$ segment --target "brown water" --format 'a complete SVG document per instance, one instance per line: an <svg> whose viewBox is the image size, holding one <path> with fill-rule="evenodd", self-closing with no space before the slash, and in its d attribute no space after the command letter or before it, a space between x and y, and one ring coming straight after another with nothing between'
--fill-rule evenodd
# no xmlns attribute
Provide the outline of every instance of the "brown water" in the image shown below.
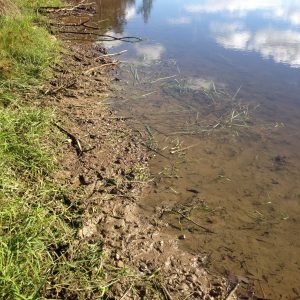
<svg viewBox="0 0 300 300"><path fill-rule="evenodd" d="M171 225L166 229L172 239L177 239L182 250L203 253L206 257L202 263L213 271L236 274L254 286L254 292L257 297L272 299L300 299L300 179L300 98L300 5L298 1L264 0L256 1L146 0L142 1L98 0L98 16L94 21L99 23L107 34L118 36L140 36L145 40L141 43L111 42L100 42L112 52L128 50L120 59L125 62L116 73L116 77L122 81L117 83L118 97L109 100L122 116L131 117L130 123L144 139L148 147L155 150L156 155L151 164L151 171L155 179L141 203L142 213L153 214L160 209L174 210L162 214L162 219ZM203 230L200 226L207 228L214 233Z"/></svg>

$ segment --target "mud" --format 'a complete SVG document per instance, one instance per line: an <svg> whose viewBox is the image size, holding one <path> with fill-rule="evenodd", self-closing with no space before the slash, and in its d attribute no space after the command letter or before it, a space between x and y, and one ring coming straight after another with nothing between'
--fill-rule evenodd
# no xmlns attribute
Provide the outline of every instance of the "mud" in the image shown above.
<svg viewBox="0 0 300 300"><path fill-rule="evenodd" d="M148 167L150 156L141 137L126 124L124 117L107 108L104 101L115 92L111 89L111 82L118 79L111 77L110 72L119 63L106 56L98 58L106 54L105 49L92 47L90 34L85 34L78 42L78 34L65 33L67 27L69 31L85 32L90 29L81 26L83 18L91 17L95 11L94 5L84 5L71 8L51 11L52 23L52 30L57 33L57 38L65 41L61 62L54 67L55 77L45 89L48 99L44 104L56 109L60 117L54 127L66 137L61 147L61 157L59 161L62 171L55 175L57 180L74 191L66 201L80 212L80 218L71 224L78 229L77 242L101 243L111 265L120 270L128 267L135 275L127 276L112 285L105 299L233 299L235 288L241 280L234 276L230 276L226 279L218 275L208 272L205 267L207 256L195 254L180 250L178 243L186 237L182 235L175 237L164 233L168 223L161 220L162 212L161 208L147 216L140 214L140 198L145 188L151 180ZM64 299L76 299L76 295L64 295ZM85 26L98 26L86 22ZM280 158L280 164L284 160Z"/></svg>

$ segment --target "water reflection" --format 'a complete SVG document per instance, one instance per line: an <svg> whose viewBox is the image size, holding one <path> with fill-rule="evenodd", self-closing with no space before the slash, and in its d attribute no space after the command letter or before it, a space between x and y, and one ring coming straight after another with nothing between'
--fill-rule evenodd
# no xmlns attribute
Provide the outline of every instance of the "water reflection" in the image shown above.
<svg viewBox="0 0 300 300"><path fill-rule="evenodd" d="M261 29L256 32L252 32L240 23L212 23L211 29L218 44L219 44L226 48L231 48L239 50L252 51L259 52L264 59L271 58L276 62L288 64L293 67L300 67L300 32L289 30L276 30L271 28Z"/></svg>
<svg viewBox="0 0 300 300"><path fill-rule="evenodd" d="M138 12L142 14L143 16L144 22L147 23L149 19L153 4L153 0L143 0L142 4L141 5L138 10Z"/></svg>
<svg viewBox="0 0 300 300"><path fill-rule="evenodd" d="M138 13L143 15L144 22L147 22L150 16L151 11L153 3L153 0L143 0L140 6L137 11L135 7L136 1L134 0L96 0L97 14L97 18L102 21L103 21L110 26L114 33L123 33L126 23Z"/></svg>
<svg viewBox="0 0 300 300"><path fill-rule="evenodd" d="M215 0L211 1L204 1L204 3L190 4L185 5L185 11L196 13L196 12L213 13L222 13L227 12L237 16L243 17L252 12L264 11L267 18L277 18L288 21L293 24L298 25L300 24L300 6L299 1L289 0L254 0L250 1L230 0Z"/></svg>
<svg viewBox="0 0 300 300"><path fill-rule="evenodd" d="M167 19L167 23L171 25L184 25L191 24L192 20L190 17L179 17L177 18L169 18Z"/></svg>
<svg viewBox="0 0 300 300"><path fill-rule="evenodd" d="M108 23L116 33L122 33L128 17L128 13L135 3L135 0L98 0L97 2L96 0L97 10L97 16L99 19Z"/></svg>
<svg viewBox="0 0 300 300"><path fill-rule="evenodd" d="M227 49L232 49L246 51L254 51L259 53L265 59L272 58L275 62L287 64L293 67L300 67L300 32L297 25L300 25L300 5L299 1L273 0L259 0L247 1L231 0L227 1L221 0L214 0L183 5L185 12L195 14L198 16L207 15L210 19L210 29L217 43ZM219 23L220 16L227 21ZM271 24L266 21L271 19L275 21Z"/></svg>
<svg viewBox="0 0 300 300"><path fill-rule="evenodd" d="M157 143L164 149L170 149L166 141L178 144L181 139L188 149L186 160L165 167L163 157L153 160L153 173L166 172L167 183L160 186L146 199L150 212L156 205L188 202L191 198L186 187L195 187L213 208L208 219L203 211L193 217L201 222L207 222L220 233L218 237L204 237L188 230L184 248L193 251L211 250L213 266L221 272L223 267L239 274L259 278L269 299L284 299L273 295L290 295L293 287L297 286L299 274L299 243L296 237L299 230L299 151L299 125L300 115L299 104L300 80L300 35L300 1L266 0L170 0L98 1L98 8L101 13L101 20L108 18L112 20L105 29L107 34L119 37L126 35L141 36L144 40L140 43L133 44L117 41L104 43L106 47L117 47L111 51L129 50L121 59L129 62L118 69L118 78L124 79L117 85L123 85L120 93L126 100L115 104L122 114L132 116L133 126L140 121L142 130L148 127L162 139ZM217 136L209 135L203 140L195 135L188 136L197 125L207 130L202 124L210 124L219 128L219 120L234 120L236 107L227 115L220 109L229 95L228 102L232 99L245 104L241 106L244 112L260 103L259 108L247 126L249 133L239 135L230 124L228 134ZM276 157L286 157L287 165L281 166L276 163ZM179 235L174 226L173 236ZM280 64L271 63L268 59Z"/></svg>
<svg viewBox="0 0 300 300"><path fill-rule="evenodd" d="M136 53L138 57L143 59L146 62L150 62L158 60L160 60L162 55L165 51L165 49L162 45L158 44L139 45L139 44L135 46Z"/></svg>

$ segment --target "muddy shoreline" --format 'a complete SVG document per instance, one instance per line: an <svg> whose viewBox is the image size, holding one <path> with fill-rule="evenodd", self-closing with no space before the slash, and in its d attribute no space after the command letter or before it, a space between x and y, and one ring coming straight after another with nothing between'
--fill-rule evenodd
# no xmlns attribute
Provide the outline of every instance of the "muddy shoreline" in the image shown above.
<svg viewBox="0 0 300 300"><path fill-rule="evenodd" d="M177 241L161 232L168 225L159 219L160 212L152 216L140 216L139 198L150 180L148 166L151 155L138 135L130 129L123 117L110 110L102 102L114 92L111 86L111 81L119 80L112 77L110 71L118 62L106 55L106 49L95 49L90 41L77 41L77 34L57 33L66 27L69 32L86 30L77 25L86 17L91 17L96 12L93 5L80 5L65 9L54 10L50 12L52 30L60 40L65 40L61 62L53 67L55 77L45 88L47 99L44 103L59 112L60 119L55 125L57 130L66 138L61 148L61 171L54 176L61 184L69 186L73 192L65 199L66 203L76 213L76 217L70 220L70 224L78 229L77 239L76 243L101 243L109 265L125 274L114 283L110 283L110 289L103 299L234 299L233 293L238 283L238 278L223 278L219 275L211 274L203 267L205 258L191 253L184 252L178 248ZM48 294L53 297L57 296L66 299L76 299L76 293L66 290L60 295ZM99 295L91 293L88 299L99 299ZM58 26L64 19L73 21ZM98 24L90 24L87 21L86 26L94 27Z"/></svg>

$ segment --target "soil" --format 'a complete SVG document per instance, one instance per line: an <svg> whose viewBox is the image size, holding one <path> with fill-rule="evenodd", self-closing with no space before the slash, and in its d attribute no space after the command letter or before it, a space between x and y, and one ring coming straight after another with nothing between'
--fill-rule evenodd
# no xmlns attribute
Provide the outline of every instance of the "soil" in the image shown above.
<svg viewBox="0 0 300 300"><path fill-rule="evenodd" d="M67 184L74 192L68 199L70 205L78 205L79 200L81 219L74 226L78 228L77 240L93 243L101 241L105 252L111 264L120 269L127 267L141 278L147 278L158 292L148 298L141 283L135 283L134 287L128 289L122 280L112 286L105 299L234 299L234 292L239 280L231 275L226 279L218 275L209 273L205 268L206 257L183 251L178 248L178 241L185 239L184 235L173 238L163 232L167 224L160 220L161 211L146 217L140 214L139 200L144 189L151 180L149 176L148 163L151 155L144 146L139 136L127 125L126 120L106 107L103 103L106 98L113 93L110 82L118 80L112 77L110 72L119 63L108 56L100 57L106 54L105 49L93 49L88 37L85 41L74 41L78 35L62 33L56 36L63 41L64 49L60 63L53 67L55 76L45 88L48 100L44 103L56 109L61 119L54 126L66 137L61 147L61 155L60 160L61 170L55 177L63 184ZM71 8L51 11L53 30L57 32L57 24L64 20L79 20L92 16L95 10L94 5L84 5ZM60 27L72 31L82 31L81 26L64 26ZM160 273L160 281L151 281L151 275ZM66 299L77 299L75 294L63 297Z"/></svg>

